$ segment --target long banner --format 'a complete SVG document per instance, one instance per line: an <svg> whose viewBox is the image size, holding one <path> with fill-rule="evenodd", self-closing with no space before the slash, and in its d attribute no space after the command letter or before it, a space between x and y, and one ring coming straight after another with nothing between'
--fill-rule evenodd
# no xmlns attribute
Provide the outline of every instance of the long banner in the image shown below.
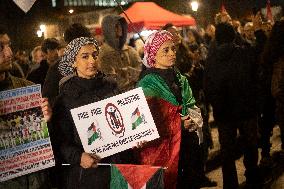
<svg viewBox="0 0 284 189"><path fill-rule="evenodd" d="M103 158L136 146L137 142L144 141L150 141L160 137L159 135L143 92L141 88L137 88L122 94L97 102L73 109L71 111L72 116L84 148L85 152L96 154Z"/></svg>
<svg viewBox="0 0 284 189"><path fill-rule="evenodd" d="M56 165L55 164L53 153L48 132L47 124L44 120L40 105L41 105L41 85L34 85L31 86L0 92L0 182L43 169Z"/></svg>

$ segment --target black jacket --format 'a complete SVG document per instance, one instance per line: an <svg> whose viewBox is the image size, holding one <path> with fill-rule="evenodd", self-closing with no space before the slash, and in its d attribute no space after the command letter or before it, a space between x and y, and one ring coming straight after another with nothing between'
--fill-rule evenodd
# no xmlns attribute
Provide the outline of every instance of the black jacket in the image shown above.
<svg viewBox="0 0 284 189"><path fill-rule="evenodd" d="M60 73L58 69L59 63L59 61L57 61L54 65L50 66L48 70L46 75L45 80L42 91L42 96L48 98L51 105L53 105L54 102L59 92L59 82L62 78L63 77Z"/></svg>
<svg viewBox="0 0 284 189"><path fill-rule="evenodd" d="M68 80L60 89L59 95L54 104L53 127L53 140L57 157L64 163L71 164L71 165L67 174L67 179L66 188L98 188L100 189L109 188L110 170L110 166L100 166L97 168L84 169L80 166L81 156L84 151L77 131L70 112L71 109L91 103L102 100L108 97L114 96L118 91L116 83L108 78L102 73L98 73L96 77L92 79L85 79L77 77L74 77ZM129 151L127 151L102 159L101 162L110 163L130 163L127 159L131 159ZM121 158L127 153L127 158Z"/></svg>
<svg viewBox="0 0 284 189"><path fill-rule="evenodd" d="M43 86L47 72L49 68L49 65L46 60L42 60L40 63L40 67L34 70L27 76L27 80L31 81L37 84L41 84L41 86Z"/></svg>
<svg viewBox="0 0 284 189"><path fill-rule="evenodd" d="M227 44L223 44L214 48L208 57L205 67L205 77L204 82L205 92L207 99L212 105L213 109L214 119L219 121L230 120L242 120L256 115L256 84L255 86L256 78L256 67L252 49L240 47L232 43Z"/></svg>

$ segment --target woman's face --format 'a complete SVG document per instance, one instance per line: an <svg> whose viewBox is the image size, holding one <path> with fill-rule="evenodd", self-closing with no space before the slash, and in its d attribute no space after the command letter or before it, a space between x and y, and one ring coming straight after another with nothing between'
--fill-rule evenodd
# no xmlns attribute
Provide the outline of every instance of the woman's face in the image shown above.
<svg viewBox="0 0 284 189"><path fill-rule="evenodd" d="M175 45L173 41L165 41L162 46L158 50L155 58L156 58L155 68L166 69L170 68L171 67L175 64L176 58L176 50Z"/></svg>
<svg viewBox="0 0 284 189"><path fill-rule="evenodd" d="M38 64L44 59L44 56L42 51L41 50L40 48L39 50L37 50L34 54L34 62Z"/></svg>
<svg viewBox="0 0 284 189"><path fill-rule="evenodd" d="M73 66L77 71L77 73L79 77L88 79L93 78L96 74L98 70L99 63L98 56L99 53L95 46L96 45L89 44L88 45L82 46L77 55L75 59L75 62Z"/></svg>

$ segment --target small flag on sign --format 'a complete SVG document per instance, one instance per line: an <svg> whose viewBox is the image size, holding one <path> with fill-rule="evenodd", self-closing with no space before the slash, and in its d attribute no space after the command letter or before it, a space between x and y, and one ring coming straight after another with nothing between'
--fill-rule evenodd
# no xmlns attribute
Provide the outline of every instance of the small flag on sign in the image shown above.
<svg viewBox="0 0 284 189"><path fill-rule="evenodd" d="M88 131L88 145L91 145L96 139L100 138L100 135L96 128L96 126L94 122L93 122L90 127L89 126L87 133Z"/></svg>
<svg viewBox="0 0 284 189"><path fill-rule="evenodd" d="M132 125L132 130L136 129L143 121L143 119L139 110L138 107L137 107L134 112L133 112L131 117Z"/></svg>

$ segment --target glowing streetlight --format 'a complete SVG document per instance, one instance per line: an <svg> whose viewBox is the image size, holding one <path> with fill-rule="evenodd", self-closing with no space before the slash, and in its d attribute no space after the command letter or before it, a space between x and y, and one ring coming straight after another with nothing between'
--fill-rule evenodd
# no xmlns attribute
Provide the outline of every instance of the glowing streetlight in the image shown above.
<svg viewBox="0 0 284 189"><path fill-rule="evenodd" d="M71 15L74 11L74 9L71 9L68 11Z"/></svg>
<svg viewBox="0 0 284 189"><path fill-rule="evenodd" d="M198 10L199 4L197 1L192 1L191 3L191 7L194 12L196 12Z"/></svg>
<svg viewBox="0 0 284 189"><path fill-rule="evenodd" d="M46 25L42 24L40 26L40 31L45 32L46 30Z"/></svg>
<svg viewBox="0 0 284 189"><path fill-rule="evenodd" d="M43 33L41 30L37 30L37 35L39 38L42 37Z"/></svg>

